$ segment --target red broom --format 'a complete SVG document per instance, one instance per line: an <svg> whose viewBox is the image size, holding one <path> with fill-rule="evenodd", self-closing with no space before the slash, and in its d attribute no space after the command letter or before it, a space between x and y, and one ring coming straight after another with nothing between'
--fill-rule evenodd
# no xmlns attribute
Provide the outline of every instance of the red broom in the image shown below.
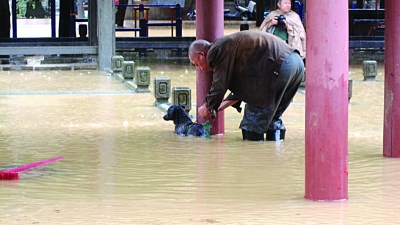
<svg viewBox="0 0 400 225"><path fill-rule="evenodd" d="M12 169L4 171L0 171L0 180L16 180L19 178L18 173L18 172L22 172L30 169L33 168L48 164L49 163L57 161L63 158L63 156L59 156L59 157L54 158L38 162L22 166Z"/></svg>

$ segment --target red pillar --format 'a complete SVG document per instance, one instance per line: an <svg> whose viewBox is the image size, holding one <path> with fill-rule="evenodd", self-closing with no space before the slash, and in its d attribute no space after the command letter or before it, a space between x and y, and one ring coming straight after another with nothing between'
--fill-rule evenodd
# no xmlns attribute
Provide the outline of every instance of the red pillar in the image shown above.
<svg viewBox="0 0 400 225"><path fill-rule="evenodd" d="M387 157L400 157L400 63L400 53L398 52L400 48L400 14L398 13L400 9L400 0L386 0L385 15L385 80L384 103L384 123L383 146L383 155Z"/></svg>
<svg viewBox="0 0 400 225"><path fill-rule="evenodd" d="M212 42L217 38L224 35L224 20L223 13L224 5L224 1L220 0L217 1L213 0L196 0L196 39L203 39ZM206 96L210 89L212 81L212 72L207 72L197 69L196 85L197 95L196 94L197 100L196 102L197 106L196 111L198 115L198 107L204 104ZM224 115L222 111L212 122L212 127L211 134L224 134ZM202 123L207 120L203 118L198 118L198 122Z"/></svg>
<svg viewBox="0 0 400 225"><path fill-rule="evenodd" d="M307 36L307 57L306 61L307 75L306 83L305 148L305 199L317 201L327 201L344 200L348 198L348 73L349 55L348 1L331 1L307 0L307 22L306 26Z"/></svg>

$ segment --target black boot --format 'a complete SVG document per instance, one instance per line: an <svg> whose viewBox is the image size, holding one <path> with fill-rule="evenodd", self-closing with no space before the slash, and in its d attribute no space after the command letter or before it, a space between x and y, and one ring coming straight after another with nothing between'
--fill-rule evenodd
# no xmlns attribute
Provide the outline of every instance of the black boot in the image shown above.
<svg viewBox="0 0 400 225"><path fill-rule="evenodd" d="M264 141L264 134L260 134L255 132L249 131L242 129L242 132L243 140L256 141Z"/></svg>
<svg viewBox="0 0 400 225"><path fill-rule="evenodd" d="M281 129L283 130L277 129L279 130L268 130L266 134L266 140L269 141L276 141L283 140L285 139L285 135L286 129Z"/></svg>
<svg viewBox="0 0 400 225"><path fill-rule="evenodd" d="M281 116L276 119L275 117L273 120L270 124L268 130L266 134L266 140L269 141L276 141L283 140L285 139L285 135L286 129L284 125L282 120L282 116Z"/></svg>

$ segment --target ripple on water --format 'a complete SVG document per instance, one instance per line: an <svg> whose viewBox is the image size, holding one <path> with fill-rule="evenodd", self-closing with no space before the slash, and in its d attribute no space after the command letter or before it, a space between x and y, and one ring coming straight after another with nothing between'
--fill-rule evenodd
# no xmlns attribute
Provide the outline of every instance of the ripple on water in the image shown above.
<svg viewBox="0 0 400 225"><path fill-rule="evenodd" d="M207 223L230 224L268 224L270 220L277 224L396 224L400 203L396 198L399 194L399 160L382 157L383 82L364 83L357 67L351 75L355 81L349 112L349 200L341 202L315 202L304 199L305 179L304 106L305 98L303 92L295 96L294 102L284 114L284 121L287 128L287 139L282 142L253 142L243 141L238 127L242 116L233 109L227 109L225 113L225 135L214 136L210 139L180 136L173 133L174 125L162 119L164 113L154 106L154 97L152 93L134 94L130 93L118 94L115 91L128 90L123 84L101 72L65 71L22 72L0 72L3 87L0 97L0 163L3 169L9 166L62 155L64 159L36 170L21 174L21 180L9 182L0 181L0 208L2 212L1 224L198 224ZM150 65L155 74L161 71L171 78L173 86L190 86L195 103L195 71L192 66L184 65L161 66L157 61L156 65ZM87 91L67 94L53 94L60 91ZM34 94L39 91L46 91L52 94ZM4 92L24 93L17 95L4 94ZM114 91L102 95L99 91Z"/></svg>

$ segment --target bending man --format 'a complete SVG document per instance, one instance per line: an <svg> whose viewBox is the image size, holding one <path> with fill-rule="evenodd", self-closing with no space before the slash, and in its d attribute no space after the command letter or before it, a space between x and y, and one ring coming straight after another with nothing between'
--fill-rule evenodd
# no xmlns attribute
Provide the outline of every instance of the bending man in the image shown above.
<svg viewBox="0 0 400 225"><path fill-rule="evenodd" d="M228 106L237 102L238 100L246 102L245 112L240 127L242 129L243 139L259 141L264 140L263 135L268 132L268 128L273 118L279 118L289 105L299 86L304 73L304 64L298 52L276 36L264 32L253 30L239 32L216 39L213 43L203 40L197 40L192 43L189 48L189 59L193 64L201 69L213 72L213 80L211 88L206 97L206 102L198 110L199 116L207 117ZM234 93L234 98L229 99L220 106L228 89Z"/></svg>

